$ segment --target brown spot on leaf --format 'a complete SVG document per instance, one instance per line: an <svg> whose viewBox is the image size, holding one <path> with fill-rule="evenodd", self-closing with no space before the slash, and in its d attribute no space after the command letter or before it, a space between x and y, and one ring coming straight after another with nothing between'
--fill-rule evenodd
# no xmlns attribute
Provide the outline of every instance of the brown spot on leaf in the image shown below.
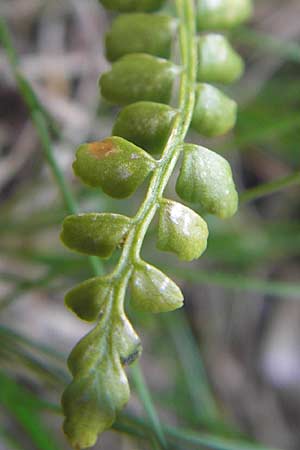
<svg viewBox="0 0 300 450"><path fill-rule="evenodd" d="M118 245L119 248L122 248L125 244L128 236L128 232L126 233L122 236L121 240Z"/></svg>
<svg viewBox="0 0 300 450"><path fill-rule="evenodd" d="M98 142L89 143L88 145L88 149L91 154L97 159L102 159L115 150L115 148L113 142L109 139L105 139L105 140Z"/></svg>

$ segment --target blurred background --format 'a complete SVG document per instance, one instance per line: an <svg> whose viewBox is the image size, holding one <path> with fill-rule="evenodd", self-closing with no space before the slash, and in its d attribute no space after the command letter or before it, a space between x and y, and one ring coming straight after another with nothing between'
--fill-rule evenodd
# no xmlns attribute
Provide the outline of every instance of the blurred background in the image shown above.
<svg viewBox="0 0 300 450"><path fill-rule="evenodd" d="M186 301L184 311L158 316L129 313L142 339L144 349L141 364L155 404L164 423L195 430L200 437L207 436L208 442L178 442L173 448L226 449L274 448L284 450L300 450L300 207L299 184L300 106L300 0L256 0L253 22L231 33L231 40L246 60L246 73L240 82L228 91L241 105L235 131L224 139L206 141L191 133L188 140L201 143L230 159L241 196L240 212L226 223L209 217L210 235L207 253L197 262L185 264L155 251L156 223L151 227L144 245L144 255L178 281L184 292ZM78 339L91 328L67 311L63 302L65 292L77 283L91 276L86 259L64 249L59 239L61 222L68 213L45 157L50 147L77 201L79 211L110 211L134 214L141 200L144 191L139 191L132 201L113 201L99 191L84 188L72 173L71 167L76 147L87 140L99 140L109 135L117 110L99 98L97 84L99 73L107 69L102 40L112 17L94 0L0 0L0 15L11 31L15 48L19 56L18 71L12 70L13 54L10 63L4 47L0 47L0 332L0 450L61 450L69 448L62 433L59 403L62 390L70 378L66 366L67 355ZM152 448L148 441L121 432L117 430L105 433L96 448L133 450ZM20 91L20 72L38 96L29 100L43 109L45 120L39 123L32 120ZM133 386L132 398L126 411L142 419L144 413ZM168 197L174 197L176 174L168 188ZM234 444L237 439L252 443L250 447ZM116 257L106 263L107 271L115 264Z"/></svg>

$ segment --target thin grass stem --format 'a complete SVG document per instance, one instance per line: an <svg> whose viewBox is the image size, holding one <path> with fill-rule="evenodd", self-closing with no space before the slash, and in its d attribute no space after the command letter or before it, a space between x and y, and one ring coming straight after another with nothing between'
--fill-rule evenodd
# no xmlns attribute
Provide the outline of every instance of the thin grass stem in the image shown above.
<svg viewBox="0 0 300 450"><path fill-rule="evenodd" d="M296 185L300 184L300 172L296 172L292 174L267 183L262 184L258 186L247 190L243 192L240 196L240 202L245 203L259 199L259 198L274 194L284 189L286 189Z"/></svg>
<svg viewBox="0 0 300 450"><path fill-rule="evenodd" d="M164 433L159 417L152 401L150 393L139 365L138 364L134 364L131 371L132 379L136 390L147 414L149 419L150 424L151 424L158 442L160 448L164 450L168 448Z"/></svg>

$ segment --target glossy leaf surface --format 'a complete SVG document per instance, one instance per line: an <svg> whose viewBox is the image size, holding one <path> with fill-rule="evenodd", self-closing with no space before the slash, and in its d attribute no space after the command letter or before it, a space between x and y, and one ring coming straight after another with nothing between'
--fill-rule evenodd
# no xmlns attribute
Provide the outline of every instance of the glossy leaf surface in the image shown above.
<svg viewBox="0 0 300 450"><path fill-rule="evenodd" d="M111 290L110 283L101 277L95 277L84 282L75 287L66 294L65 299L65 304L79 317L84 320L91 322L97 320L103 306L110 296Z"/></svg>
<svg viewBox="0 0 300 450"><path fill-rule="evenodd" d="M71 249L81 253L103 257L110 257L117 245L119 245L126 235L130 227L130 219L123 215L108 213L86 213L88 214L71 215L64 220L61 238L64 244Z"/></svg>
<svg viewBox="0 0 300 450"><path fill-rule="evenodd" d="M130 283L131 291L131 305L138 310L147 312L158 313L172 311L183 306L183 296L181 291L175 283L159 270L149 264L143 263L139 263L135 268L132 275Z"/></svg>
<svg viewBox="0 0 300 450"><path fill-rule="evenodd" d="M73 165L74 172L86 184L93 187L101 187L106 194L116 198L124 198L130 196L139 187L150 172L155 166L155 161L144 151L138 147L122 138L114 136L101 141L82 145L77 151L76 155L76 159Z"/></svg>
<svg viewBox="0 0 300 450"><path fill-rule="evenodd" d="M117 17L114 21L111 29L106 36L106 55L108 60L114 61L127 54L134 53L145 53L164 58L170 59L172 43L176 28L176 20L166 15L155 15L149 14L137 13L135 14L124 14Z"/></svg>
<svg viewBox="0 0 300 450"><path fill-rule="evenodd" d="M243 60L233 48L225 37L219 34L207 34L209 35L199 37L198 52L198 73L197 77L199 82L200 81L215 83L223 83L227 84L232 83L238 79L239 79L243 72L244 68Z"/></svg>
<svg viewBox="0 0 300 450"><path fill-rule="evenodd" d="M122 365L124 361L132 362L140 353L140 342L124 313L120 316L110 314L109 303L107 308L96 327L78 343L71 353L68 362L69 368L73 376L73 380L63 394L62 403L65 416L64 430L74 448L79 449L93 446L96 442L98 435L110 427L114 421L118 412L122 409L129 399L129 387L125 372ZM113 293L110 299L113 300Z"/></svg>
<svg viewBox="0 0 300 450"><path fill-rule="evenodd" d="M172 252L176 254L181 260L190 261L199 258L206 249L208 236L208 230L206 222L197 214L189 208L177 202L169 200L163 200L160 207L158 237L158 241L157 245L160 250Z"/></svg>
<svg viewBox="0 0 300 450"><path fill-rule="evenodd" d="M199 133L204 136L209 137L219 136L224 134L234 127L236 120L237 108L236 103L224 94L218 89L208 84L199 84L196 89L196 101L192 121L192 127Z"/></svg>
<svg viewBox="0 0 300 450"><path fill-rule="evenodd" d="M173 121L178 112L169 106L162 104L150 102L138 102L124 108L119 114L113 128L113 135L120 136L139 146L153 154L160 152L166 143L168 138Z"/></svg>
<svg viewBox="0 0 300 450"><path fill-rule="evenodd" d="M252 0L197 0L198 7L197 16L197 21L199 30L210 30L227 29L239 25L249 19L252 13Z"/></svg>
<svg viewBox="0 0 300 450"><path fill-rule="evenodd" d="M108 101L115 104L124 105L140 101L150 101L164 103L169 103L171 98L173 83L178 72L178 67L166 60L149 55L136 53L125 56L113 64L111 70L103 74L100 79L101 94Z"/></svg>
<svg viewBox="0 0 300 450"><path fill-rule="evenodd" d="M204 210L223 219L228 218L235 214L238 206L238 196L235 187L230 166L228 162L221 156L203 147L190 144L185 146L183 162L176 187L176 191L181 198L187 201L199 204Z"/></svg>

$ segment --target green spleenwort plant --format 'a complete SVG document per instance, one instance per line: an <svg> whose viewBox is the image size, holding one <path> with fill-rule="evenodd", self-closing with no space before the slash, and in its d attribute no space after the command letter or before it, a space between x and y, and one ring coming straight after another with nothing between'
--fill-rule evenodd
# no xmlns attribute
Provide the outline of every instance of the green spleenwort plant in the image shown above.
<svg viewBox="0 0 300 450"><path fill-rule="evenodd" d="M105 213L74 214L65 219L61 236L64 243L72 250L104 258L109 258L117 247L122 248L120 260L112 273L87 280L66 294L66 305L83 320L97 323L94 329L75 346L67 362L74 379L64 392L62 402L65 416L64 429L73 447L77 449L93 446L99 434L112 426L117 414L129 400L129 388L124 366L133 362L141 354L141 344L124 311L126 289L130 285L131 305L140 310L157 313L175 310L183 305L183 295L178 286L162 272L141 259L140 252L145 235L155 214L159 213L158 236L157 246L161 250L175 253L182 260L190 261L201 256L207 246L208 230L205 221L188 207L175 201L163 198L163 193L181 153L183 161L176 188L181 199L200 205L202 210L222 218L229 218L236 212L238 200L229 164L224 158L205 148L190 144L185 145L184 140L190 126L204 136L217 136L225 133L234 126L237 105L209 82L230 83L239 78L243 70L243 62L223 36L214 30L235 26L250 16L251 6L249 0L198 0L176 0L177 18L147 13L159 9L164 2L160 0L101 0L104 6L114 11L127 13L117 17L106 37L106 55L113 63L111 70L101 76L100 87L103 97L112 103L125 106L117 117L112 136L100 142L87 143L79 147L73 167L76 175L88 186L100 188L114 199L128 197L152 174L145 199L134 217ZM175 32L179 28L181 61L179 66L170 61ZM169 105L179 78L179 96L177 109ZM197 38L196 23L201 30L214 31Z"/></svg>

